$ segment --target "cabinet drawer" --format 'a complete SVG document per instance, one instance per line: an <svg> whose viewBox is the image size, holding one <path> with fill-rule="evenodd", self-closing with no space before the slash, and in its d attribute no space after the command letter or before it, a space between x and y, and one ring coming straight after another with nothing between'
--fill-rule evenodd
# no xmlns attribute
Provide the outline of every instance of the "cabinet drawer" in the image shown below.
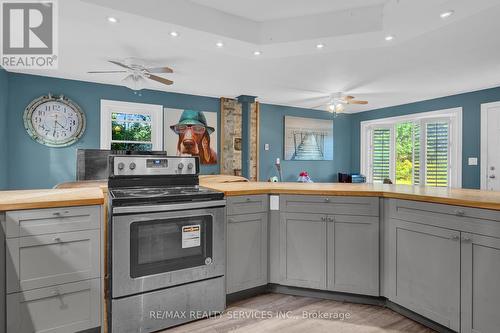
<svg viewBox="0 0 500 333"><path fill-rule="evenodd" d="M6 217L6 238L29 236L80 230L97 229L100 227L100 206L87 206L83 207L70 207L50 209L27 210L7 212Z"/></svg>
<svg viewBox="0 0 500 333"><path fill-rule="evenodd" d="M377 216L379 215L379 199L375 197L360 197L338 196L314 196L292 195L282 195L280 198L280 210L286 212L311 213L337 214L346 215L354 215Z"/></svg>
<svg viewBox="0 0 500 333"><path fill-rule="evenodd" d="M100 326L100 278L84 281L28 291L20 293L11 294L7 296L7 333L31 333L35 332L52 333L60 333L75 332Z"/></svg>
<svg viewBox="0 0 500 333"><path fill-rule="evenodd" d="M100 244L99 230L83 231L7 239L7 255L6 259L7 267L6 271L7 279L7 292L11 293L72 282L99 277L100 270L99 249Z"/></svg>
<svg viewBox="0 0 500 333"><path fill-rule="evenodd" d="M431 225L468 232L476 233L496 237L500 237L500 212L498 211L449 205L403 200L391 199L389 205L389 216L394 219Z"/></svg>
<svg viewBox="0 0 500 333"><path fill-rule="evenodd" d="M248 196L236 196L227 198L227 215L244 214L265 212L268 211L268 195L250 195Z"/></svg>

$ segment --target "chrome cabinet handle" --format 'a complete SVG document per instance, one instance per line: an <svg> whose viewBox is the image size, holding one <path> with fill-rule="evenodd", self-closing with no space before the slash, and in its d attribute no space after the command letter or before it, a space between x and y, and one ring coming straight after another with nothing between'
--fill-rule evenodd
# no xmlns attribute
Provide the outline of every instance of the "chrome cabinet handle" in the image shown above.
<svg viewBox="0 0 500 333"><path fill-rule="evenodd" d="M461 238L457 235L453 235L455 236L452 236L451 235L450 240L457 241Z"/></svg>
<svg viewBox="0 0 500 333"><path fill-rule="evenodd" d="M325 198L324 201L325 202L327 203L331 201L330 200L329 198Z"/></svg>
<svg viewBox="0 0 500 333"><path fill-rule="evenodd" d="M462 241L464 242L468 242L466 243L471 242L472 242L472 239L468 236L464 236L466 237L463 237Z"/></svg>
<svg viewBox="0 0 500 333"><path fill-rule="evenodd" d="M494 175L490 175L489 178L492 179L496 178L496 176Z"/></svg>
<svg viewBox="0 0 500 333"><path fill-rule="evenodd" d="M332 218L327 219L330 221L328 222L334 222L334 220L336 219Z"/></svg>
<svg viewBox="0 0 500 333"><path fill-rule="evenodd" d="M57 242L61 242L61 238L60 237L56 237L52 239L54 240L52 241Z"/></svg>
<svg viewBox="0 0 500 333"><path fill-rule="evenodd" d="M69 211L64 211L60 212L62 211L56 211L58 212L54 212L53 215L54 216L60 216L65 215L69 213Z"/></svg>
<svg viewBox="0 0 500 333"><path fill-rule="evenodd" d="M325 222L327 219L327 217L321 217L321 221Z"/></svg>
<svg viewBox="0 0 500 333"><path fill-rule="evenodd" d="M455 214L458 216L465 216L465 211L461 209L457 210L456 209Z"/></svg>

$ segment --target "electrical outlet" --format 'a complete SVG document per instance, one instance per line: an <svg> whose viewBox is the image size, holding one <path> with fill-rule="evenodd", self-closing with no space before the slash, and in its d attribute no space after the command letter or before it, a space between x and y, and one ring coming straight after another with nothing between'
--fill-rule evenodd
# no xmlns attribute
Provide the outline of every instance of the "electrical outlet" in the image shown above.
<svg viewBox="0 0 500 333"><path fill-rule="evenodd" d="M269 151L270 147L270 145L266 143L265 146L265 151Z"/></svg>
<svg viewBox="0 0 500 333"><path fill-rule="evenodd" d="M477 166L478 164L478 158L476 157L469 157L468 160L468 165L471 166Z"/></svg>

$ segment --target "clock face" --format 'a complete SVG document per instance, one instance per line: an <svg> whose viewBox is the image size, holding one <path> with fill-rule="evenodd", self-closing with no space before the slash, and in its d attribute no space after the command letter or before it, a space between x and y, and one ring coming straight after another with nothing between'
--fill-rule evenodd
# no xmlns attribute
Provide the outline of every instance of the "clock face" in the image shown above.
<svg viewBox="0 0 500 333"><path fill-rule="evenodd" d="M24 119L26 128L29 134L38 142L50 146L57 147L70 145L78 140L81 136L85 128L85 117L79 106L67 99L48 96L43 96L31 103L26 109Z"/></svg>

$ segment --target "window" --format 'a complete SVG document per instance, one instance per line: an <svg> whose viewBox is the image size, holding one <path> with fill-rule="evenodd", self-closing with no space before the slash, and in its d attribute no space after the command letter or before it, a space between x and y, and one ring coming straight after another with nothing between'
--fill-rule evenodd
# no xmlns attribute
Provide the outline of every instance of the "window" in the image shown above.
<svg viewBox="0 0 500 333"><path fill-rule="evenodd" d="M146 151L157 150L162 150L162 116L163 108L161 105L157 105L134 103L106 100L101 100L101 149Z"/></svg>
<svg viewBox="0 0 500 333"><path fill-rule="evenodd" d="M368 182L379 183L389 179L396 184L421 185L439 187L461 187L461 130L462 108L429 112L399 117L380 119L361 123L361 170L367 177Z"/></svg>

